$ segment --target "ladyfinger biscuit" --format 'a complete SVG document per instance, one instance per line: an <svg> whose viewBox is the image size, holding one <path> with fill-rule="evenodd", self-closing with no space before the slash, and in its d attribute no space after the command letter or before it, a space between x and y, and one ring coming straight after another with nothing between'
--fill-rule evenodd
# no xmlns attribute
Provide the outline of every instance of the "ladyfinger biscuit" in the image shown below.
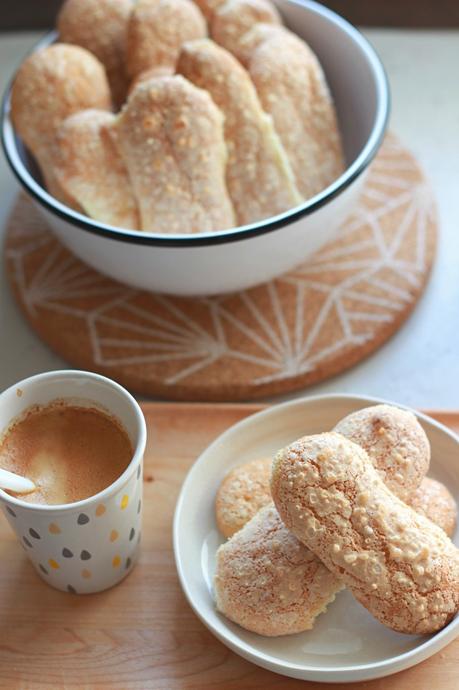
<svg viewBox="0 0 459 690"><path fill-rule="evenodd" d="M177 70L193 83L207 91L224 114L225 138L229 154L226 175L227 184L239 225L255 222L285 211L301 202L287 158L269 117L263 112L247 72L230 53L209 39L185 43L179 58Z"/></svg>
<svg viewBox="0 0 459 690"><path fill-rule="evenodd" d="M120 153L126 166L140 211L141 229L161 233L183 233L210 232L234 226L233 209L225 185L226 148L223 135L223 116L208 94L180 76L167 76L152 79L138 85L112 127Z"/></svg>
<svg viewBox="0 0 459 690"><path fill-rule="evenodd" d="M274 4L267 0L227 0L213 11L210 26L210 33L213 40L232 53L237 56L239 51L239 45L245 34L258 23L271 24L281 24L282 20Z"/></svg>
<svg viewBox="0 0 459 690"><path fill-rule="evenodd" d="M241 528L264 507L272 502L270 484L272 458L268 457L254 460L233 469L223 480L218 490L215 503L215 513L219 531L226 537L230 537Z"/></svg>
<svg viewBox="0 0 459 690"><path fill-rule="evenodd" d="M223 547L217 561L219 607L222 613L245 628L255 619L256 633L272 636L304 631L311 628L318 613L313 600L305 600L304 593L307 583L292 588L297 566L292 560L290 552L295 538L282 523L272 504L269 482L272 460L268 458L250 462L232 470L222 482L216 499L216 514L218 529L226 536L232 536L247 524L247 532L239 538L233 538ZM456 514L454 501L445 487L434 480L425 478L412 498L412 506L434 522L450 536L453 531ZM340 580L326 580L322 601L326 605L343 586ZM267 577L270 583L270 595L279 605L274 615L267 617L264 608ZM311 563L306 575L313 571L313 563L309 561L312 552L297 540L298 550L305 562ZM242 557L251 566L242 574L239 570ZM277 537L274 541L271 535L273 522L277 525ZM286 589L288 593L288 616L285 596ZM240 558L233 561L236 548ZM256 528L256 540L250 538ZM257 542L264 545L262 549L256 547ZM323 576L323 570L318 568L316 572ZM313 576L312 588L317 577ZM263 510L262 505L271 507Z"/></svg>
<svg viewBox="0 0 459 690"><path fill-rule="evenodd" d="M360 446L367 452L373 464L379 472L388 488L400 498L408 502L428 471L430 462L430 444L422 427L413 413L393 406L383 404L365 408L352 413L343 419L335 426L334 430Z"/></svg>
<svg viewBox="0 0 459 690"><path fill-rule="evenodd" d="M275 636L305 631L312 628L316 618L343 588L341 580L335 577L325 578L322 562L287 529L272 504L264 482L259 486L261 468L265 469L267 460L254 461L233 470L223 482L221 489L226 491L226 514L222 517L237 515L240 532L235 528L232 538L218 551L215 590L219 610L229 618L243 627L263 635ZM420 494L420 502L427 517L434 518L443 529L447 528L448 510L442 505L440 509L434 510L433 492L426 487L424 496L421 491L432 481L425 479L415 494ZM251 486L255 486L254 495L266 501L266 505L245 523L245 527L241 524L244 517L251 515L254 506L246 494ZM296 552L301 562L310 564L298 578L298 559L292 559L292 549ZM312 594L320 578L321 591L318 599ZM267 614L266 607L268 595L271 602L277 602ZM218 528L227 536L218 518L220 509L216 506ZM248 480L250 464L256 480ZM275 537L273 540L273 525L275 525ZM247 566L241 571L241 562ZM305 596L305 592L311 592L311 597ZM225 528L229 523L229 519L225 519Z"/></svg>
<svg viewBox="0 0 459 690"><path fill-rule="evenodd" d="M66 43L75 44L87 49L97 57L105 67L113 96L114 103L119 106L123 103L126 97L128 85L128 79L126 67L126 51L128 22L133 6L132 0L65 0L57 19L57 26L61 40Z"/></svg>
<svg viewBox="0 0 459 690"><path fill-rule="evenodd" d="M344 162L338 125L334 106L323 71L316 56L304 41L285 28L268 36L254 50L248 63L248 70L264 110L272 116L275 128L282 142L294 172L297 186L304 198L308 199L324 189L337 179L344 169Z"/></svg>
<svg viewBox="0 0 459 690"><path fill-rule="evenodd" d="M364 450L339 434L332 432L302 438L278 453L274 461L271 485L273 499L284 525L316 555L333 574L342 580L358 600L381 622L396 631L411 634L431 633L439 630L451 620L459 609L459 552L442 530L403 502L388 489Z"/></svg>
<svg viewBox="0 0 459 690"><path fill-rule="evenodd" d="M129 98L138 85L154 78L166 76L171 76L175 73L175 69L168 66L157 66L144 71L138 74L131 82L129 86L128 93L128 98Z"/></svg>
<svg viewBox="0 0 459 690"><path fill-rule="evenodd" d="M198 7L190 0L137 0L131 15L128 28L127 57L128 70L132 79L145 70L161 66L170 68L173 73L181 46L186 41L201 38L207 35L207 27L206 22Z"/></svg>
<svg viewBox="0 0 459 690"><path fill-rule="evenodd" d="M322 613L343 587L340 578L333 574L285 527L274 506L271 504L261 509L249 522L218 550L214 587L217 609L230 619L248 630L267 636L285 635L304 631L312 628L317 616Z"/></svg>
<svg viewBox="0 0 459 690"><path fill-rule="evenodd" d="M210 23L213 16L219 7L225 4L226 0L194 0L195 3L200 9L207 22Z"/></svg>
<svg viewBox="0 0 459 690"><path fill-rule="evenodd" d="M95 220L122 228L131 229L138 229L140 224L137 206L125 166L107 130L116 118L113 114L105 111L87 110L76 113L65 120L57 131L56 140L55 175L60 185L69 196L73 197L86 214Z"/></svg>
<svg viewBox="0 0 459 690"><path fill-rule="evenodd" d="M448 537L453 537L456 528L457 518L457 506L453 497L447 488L441 483L431 478L426 477L411 496L409 503L416 512L422 514L444 530Z"/></svg>
<svg viewBox="0 0 459 690"><path fill-rule="evenodd" d="M53 150L57 129L68 116L82 109L91 108L110 110L111 106L111 95L103 65L89 51L77 46L62 44L54 44L33 53L25 60L18 71L13 84L11 96L11 115L14 127L26 146L33 154L39 165L50 193L65 203L73 204L57 183L53 170Z"/></svg>
<svg viewBox="0 0 459 690"><path fill-rule="evenodd" d="M215 505L216 521L220 532L226 537L230 537L241 528L263 507L272 502L270 486L272 458L263 458L246 463L235 468L223 479L218 490ZM454 534L457 517L457 507L454 499L446 487L438 481L425 477L419 486L409 498L408 503L415 510L429 519L443 530L450 537ZM377 468L376 457L369 456L373 464Z"/></svg>
<svg viewBox="0 0 459 690"><path fill-rule="evenodd" d="M252 55L257 47L266 40L276 36L289 36L291 32L284 26L280 24L270 23L265 23L261 22L255 24L252 28L242 35L234 49L233 53L241 63L248 69Z"/></svg>

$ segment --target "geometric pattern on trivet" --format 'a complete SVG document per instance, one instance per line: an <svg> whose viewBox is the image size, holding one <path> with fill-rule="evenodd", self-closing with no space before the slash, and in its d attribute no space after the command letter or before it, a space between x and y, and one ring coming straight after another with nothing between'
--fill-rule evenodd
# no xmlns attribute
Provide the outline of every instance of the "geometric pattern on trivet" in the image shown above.
<svg viewBox="0 0 459 690"><path fill-rule="evenodd" d="M126 287L105 277L83 264L57 241L28 201L21 197L9 223L5 252L9 279L22 310L39 336L73 365L106 373L139 393L177 399L237 400L290 391L322 380L357 363L387 340L399 327L415 305L425 285L435 254L437 220L431 190L416 162L395 137L389 135L371 168L360 202L339 231L337 238L304 264L275 281L243 292L211 298L187 299L151 294Z"/></svg>

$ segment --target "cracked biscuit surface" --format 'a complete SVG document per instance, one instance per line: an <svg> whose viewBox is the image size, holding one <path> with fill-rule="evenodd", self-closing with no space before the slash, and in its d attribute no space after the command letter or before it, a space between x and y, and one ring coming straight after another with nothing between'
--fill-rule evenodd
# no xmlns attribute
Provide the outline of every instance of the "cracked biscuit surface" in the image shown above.
<svg viewBox="0 0 459 690"><path fill-rule="evenodd" d="M241 528L263 507L269 504L272 500L270 487L272 458L264 458L251 461L237 467L230 471L222 481L217 493L215 508L216 519L219 530L225 537L230 537ZM457 505L452 495L444 485L433 479L425 477L419 486L410 497L407 503L415 510L429 519L442 529L450 537L454 534L457 520ZM375 458L369 458L375 466Z"/></svg>
<svg viewBox="0 0 459 690"><path fill-rule="evenodd" d="M245 627L255 617L256 632L272 636L291 633L309 629L320 610L321 602L332 601L334 595L343 588L340 579L326 580L326 587L316 608L311 598L305 599L304 594L305 583L295 589L289 589L288 610L279 603L285 602L285 591L294 576L296 565L290 562L289 551L293 548L292 535L283 524L277 526L277 539L271 539L272 526L281 518L273 514L270 484L272 459L262 458L244 464L233 469L223 480L217 493L215 509L218 528L224 536L231 537L247 524L247 532L229 541L222 548L217 563L219 602L220 610L235 622ZM425 478L410 499L413 508L430 519L450 536L454 532L456 517L456 504L446 487L433 479ZM268 621L263 608L267 596L273 601L279 601ZM311 563L303 575L321 576L322 569L314 570ZM307 547L298 542L301 546L299 552L305 563L309 559ZM243 576L239 569L241 558L246 565ZM266 586L270 587L269 596L264 592ZM260 508L271 505L271 509L264 511ZM249 522L255 521L255 526L248 527ZM231 559L236 552L239 558ZM256 540L251 538L256 533Z"/></svg>
<svg viewBox="0 0 459 690"><path fill-rule="evenodd" d="M430 460L430 443L420 423L412 412L390 405L382 404L364 408L348 415L335 426L334 430L360 446L367 452L372 462L391 491L409 504L410 498L421 483L429 468Z"/></svg>
<svg viewBox="0 0 459 690"><path fill-rule="evenodd" d="M418 488L410 497L409 503L414 510L423 515L442 528L449 538L453 536L456 528L457 518L457 506L455 500L445 485L429 477L425 477Z"/></svg>
<svg viewBox="0 0 459 690"><path fill-rule="evenodd" d="M308 549L286 528L274 506L266 506L227 542L220 547L217 553L217 567L214 582L214 589L217 609L230 619L248 630L267 636L273 636L291 634L311 629L317 616L322 613L344 586L340 579L330 572L312 552Z"/></svg>
<svg viewBox="0 0 459 690"><path fill-rule="evenodd" d="M311 559L312 552L305 546L286 528L272 504L269 486L271 460L267 458L253 461L233 470L222 482L216 504L216 516L218 526L223 535L233 537L220 548L217 559L217 577L215 589L219 610L236 623L260 634L272 636L296 633L312 628L316 618L344 587L339 577L325 578L321 561L315 555L316 567ZM412 498L417 510L434 521L450 535L454 528L450 522L455 515L454 501L445 486L426 478ZM319 580L321 589L317 602L314 598ZM298 563L308 564L307 568L298 569ZM258 509L262 502L269 508ZM292 552L296 552L296 559L292 559ZM268 616L265 606L271 610ZM312 578L309 583L303 579Z"/></svg>
<svg viewBox="0 0 459 690"><path fill-rule="evenodd" d="M420 634L436 632L446 625L455 615L459 607L459 551L440 528L405 504L387 488L364 450L338 433L331 432L302 438L278 453L273 464L271 491L277 509L286 527L315 554L334 575L342 580L354 595L379 621L398 632Z"/></svg>

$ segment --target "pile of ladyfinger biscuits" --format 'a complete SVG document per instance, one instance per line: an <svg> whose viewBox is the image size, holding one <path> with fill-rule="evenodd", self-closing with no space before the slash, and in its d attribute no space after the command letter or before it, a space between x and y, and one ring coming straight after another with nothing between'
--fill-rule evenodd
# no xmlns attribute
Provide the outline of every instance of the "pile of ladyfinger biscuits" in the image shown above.
<svg viewBox="0 0 459 690"><path fill-rule="evenodd" d="M126 229L170 234L212 232L257 222L289 210L323 190L343 172L344 162L334 105L319 61L307 44L283 25L279 13L269 0L66 0L57 19L59 42L32 53L20 67L12 87L11 112L14 128L38 163L48 191L61 202L99 222Z"/></svg>
<svg viewBox="0 0 459 690"><path fill-rule="evenodd" d="M218 549L214 589L217 609L230 619L248 630L267 636L285 635L310 630L319 614L324 613L339 591L346 587L378 621L395 631L411 634L433 633L444 627L459 611L459 551L450 539L455 530L457 513L455 501L445 486L426 476L430 461L429 441L416 417L408 411L387 405L377 405L354 412L340 421L333 431L301 438L278 452L273 461L269 458L256 460L233 470L222 482L216 498L216 516L219 529L228 540Z"/></svg>

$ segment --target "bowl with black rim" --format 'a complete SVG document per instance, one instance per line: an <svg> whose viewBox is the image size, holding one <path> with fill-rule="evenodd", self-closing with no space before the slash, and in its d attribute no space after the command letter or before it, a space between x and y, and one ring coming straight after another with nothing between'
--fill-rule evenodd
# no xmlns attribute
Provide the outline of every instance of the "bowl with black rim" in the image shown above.
<svg viewBox="0 0 459 690"><path fill-rule="evenodd" d="M61 242L85 262L102 273L133 287L162 293L186 296L212 295L245 289L279 276L300 263L333 238L357 202L370 164L380 148L386 129L390 103L388 83L382 63L367 39L343 18L318 3L305 0L274 0L287 26L307 42L320 60L335 102L347 166L341 176L325 189L307 201L279 215L248 225L211 233L181 234L162 234L129 230L100 223L68 207L49 194L43 184L37 167L15 131L10 118L11 84L3 100L1 130L3 148L10 167L29 197ZM58 37L52 31L33 50L38 50L55 41Z"/></svg>

